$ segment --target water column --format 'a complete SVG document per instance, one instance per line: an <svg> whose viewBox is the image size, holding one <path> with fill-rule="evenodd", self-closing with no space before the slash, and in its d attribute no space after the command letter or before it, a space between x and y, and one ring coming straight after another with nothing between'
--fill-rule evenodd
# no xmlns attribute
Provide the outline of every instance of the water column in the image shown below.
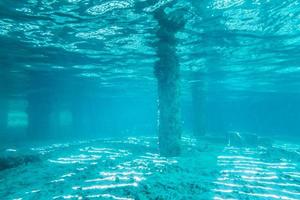
<svg viewBox="0 0 300 200"><path fill-rule="evenodd" d="M179 60L176 51L177 41L175 35L178 31L184 27L185 23L182 12L166 14L163 9L161 9L155 12L154 17L157 20L159 27L156 33L158 40L156 47L156 53L159 60L155 63L154 72L157 79L158 89L158 114L159 120L158 124L159 128L159 147L161 155L166 156L178 156L180 153L181 127L180 96L180 69Z"/></svg>

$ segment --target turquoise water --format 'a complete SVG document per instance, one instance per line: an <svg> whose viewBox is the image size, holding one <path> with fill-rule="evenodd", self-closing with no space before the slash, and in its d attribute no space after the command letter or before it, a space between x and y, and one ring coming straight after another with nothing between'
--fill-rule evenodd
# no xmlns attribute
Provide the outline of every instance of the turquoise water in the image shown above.
<svg viewBox="0 0 300 200"><path fill-rule="evenodd" d="M80 0L1 0L0 5L0 200L21 199L110 199L121 200L142 199L278 199L295 200L300 198L300 124L300 1L256 0Z"/></svg>

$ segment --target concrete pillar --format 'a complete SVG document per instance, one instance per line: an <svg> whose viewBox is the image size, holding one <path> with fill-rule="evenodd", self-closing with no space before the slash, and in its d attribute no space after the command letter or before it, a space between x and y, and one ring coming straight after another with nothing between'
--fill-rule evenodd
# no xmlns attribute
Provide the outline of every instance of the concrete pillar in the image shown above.
<svg viewBox="0 0 300 200"><path fill-rule="evenodd" d="M156 49L156 53L159 59L154 66L154 72L157 79L158 89L158 95L159 141L159 149L162 156L176 156L180 155L181 126L180 99L180 67L178 57L176 53L176 48L177 44L175 34L185 25L182 13L172 14L169 15L165 14L164 10L157 10L153 17L158 21L159 27L156 35L158 39Z"/></svg>

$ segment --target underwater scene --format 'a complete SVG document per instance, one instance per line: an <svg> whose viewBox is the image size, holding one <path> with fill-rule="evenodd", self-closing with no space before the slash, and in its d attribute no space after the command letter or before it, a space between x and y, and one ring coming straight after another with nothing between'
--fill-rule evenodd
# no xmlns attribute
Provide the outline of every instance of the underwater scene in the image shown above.
<svg viewBox="0 0 300 200"><path fill-rule="evenodd" d="M300 0L0 0L0 200L220 200L300 200Z"/></svg>

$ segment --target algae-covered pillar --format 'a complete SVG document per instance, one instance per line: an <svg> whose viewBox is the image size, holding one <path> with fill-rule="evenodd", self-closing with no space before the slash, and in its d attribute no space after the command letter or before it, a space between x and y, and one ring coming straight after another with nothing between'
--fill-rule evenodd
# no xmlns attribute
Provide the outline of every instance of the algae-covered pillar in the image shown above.
<svg viewBox="0 0 300 200"><path fill-rule="evenodd" d="M162 156L178 156L180 153L181 127L180 100L180 69L179 60L176 51L177 41L175 35L178 31L184 27L185 23L182 11L174 12L167 15L162 8L155 12L154 17L157 20L159 27L156 33L158 40L156 47L156 53L159 60L155 63L154 72L157 79L158 91L158 114L159 120L158 124L159 128L159 149Z"/></svg>

